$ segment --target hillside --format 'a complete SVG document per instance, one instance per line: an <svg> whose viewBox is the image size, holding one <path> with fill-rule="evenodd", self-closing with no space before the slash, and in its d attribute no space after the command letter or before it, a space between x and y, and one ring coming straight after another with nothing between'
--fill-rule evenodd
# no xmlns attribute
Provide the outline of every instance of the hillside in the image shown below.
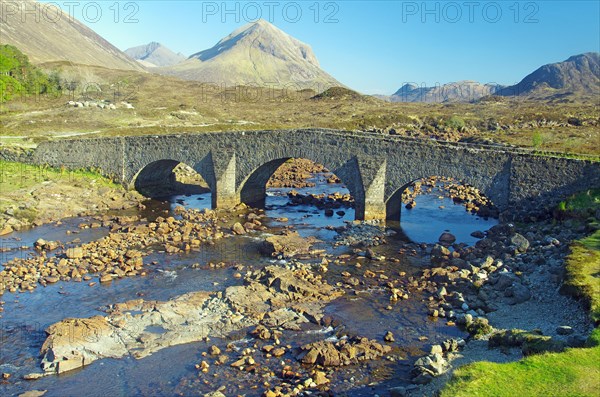
<svg viewBox="0 0 600 397"><path fill-rule="evenodd" d="M35 64L58 61L67 61L78 64L103 66L107 68L129 70L143 70L142 66L133 60L92 30L74 18L63 12L60 17L46 18L39 18L37 21L34 15L23 19L20 12L12 13L6 12L0 25L0 44L9 44L18 48L29 57L30 61ZM32 9L46 6L33 0L23 0L19 6Z"/></svg>
<svg viewBox="0 0 600 397"><path fill-rule="evenodd" d="M497 93L500 95L507 96L547 97L550 96L579 94L580 95L592 95L596 96L600 95L600 53L594 52L591 52L573 56L562 62L548 64L539 68L527 76L517 84L512 86L507 87Z"/></svg>

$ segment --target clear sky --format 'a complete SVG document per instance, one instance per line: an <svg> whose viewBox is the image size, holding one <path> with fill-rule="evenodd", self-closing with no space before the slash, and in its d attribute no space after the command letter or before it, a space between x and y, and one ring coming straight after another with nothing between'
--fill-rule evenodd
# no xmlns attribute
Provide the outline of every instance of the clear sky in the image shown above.
<svg viewBox="0 0 600 397"><path fill-rule="evenodd" d="M361 92L390 94L407 82L431 86L460 80L474 80L486 83L513 84L543 64L565 60L568 56L591 51L600 51L600 1L477 1L293 1L265 0L233 2L213 1L121 0L97 1L75 0L54 0L57 4L122 50L155 41L187 56L210 47L236 28L261 17L295 37L311 45L323 69L348 86Z"/></svg>

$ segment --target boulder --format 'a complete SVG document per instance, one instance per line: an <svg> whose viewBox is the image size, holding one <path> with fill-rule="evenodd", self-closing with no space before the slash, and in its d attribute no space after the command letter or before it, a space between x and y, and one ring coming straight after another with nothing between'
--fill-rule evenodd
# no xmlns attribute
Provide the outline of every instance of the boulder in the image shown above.
<svg viewBox="0 0 600 397"><path fill-rule="evenodd" d="M485 237L485 233L481 231L475 231L470 234L472 237L480 239Z"/></svg>
<svg viewBox="0 0 600 397"><path fill-rule="evenodd" d="M525 253L529 249L530 243L525 237L518 233L515 233L510 239L510 241L511 245L515 246L516 249L518 253Z"/></svg>
<svg viewBox="0 0 600 397"><path fill-rule="evenodd" d="M389 342L393 342L395 341L393 333L391 331L387 331L384 337L384 341Z"/></svg>
<svg viewBox="0 0 600 397"><path fill-rule="evenodd" d="M74 369L80 368L102 357L122 357L127 351L122 340L117 336L114 326L107 322L105 317L97 316L86 319L66 319L52 325L45 330L48 336L41 349L42 361L42 369L46 372L64 373ZM89 348L93 344L93 349Z"/></svg>
<svg viewBox="0 0 600 397"><path fill-rule="evenodd" d="M232 232L237 235L242 235L246 234L246 231L242 225L238 222L236 222L231 228Z"/></svg>
<svg viewBox="0 0 600 397"><path fill-rule="evenodd" d="M293 232L288 232L285 234L267 237L260 245L259 249L262 254L270 256L276 256L281 255L285 257L290 257L303 254L308 254L312 245L319 241L312 237L307 238L301 237L297 232Z"/></svg>
<svg viewBox="0 0 600 397"><path fill-rule="evenodd" d="M315 371L312 375L313 382L318 386L320 386L329 383L330 381L326 376L325 372L321 371Z"/></svg>
<svg viewBox="0 0 600 397"><path fill-rule="evenodd" d="M214 391L216 392L212 392L204 394L204 397L226 397L223 393L219 391Z"/></svg>
<svg viewBox="0 0 600 397"><path fill-rule="evenodd" d="M452 234L447 232L445 232L440 235L439 239L438 239L441 244L449 245L454 243L456 241L456 237Z"/></svg>
<svg viewBox="0 0 600 397"><path fill-rule="evenodd" d="M505 291L505 290L513 285L513 283L518 283L519 281L518 277L512 273L507 272L503 272L498 275L498 276L494 285L494 288L498 291Z"/></svg>
<svg viewBox="0 0 600 397"><path fill-rule="evenodd" d="M476 339L480 338L492 332L493 328L489 323L487 319L479 317L474 319L474 320L466 325L466 330Z"/></svg>
<svg viewBox="0 0 600 397"><path fill-rule="evenodd" d="M47 390L30 390L28 391L27 391L18 395L18 397L40 397L46 394Z"/></svg>
<svg viewBox="0 0 600 397"><path fill-rule="evenodd" d="M572 327L568 326L559 326L558 328L557 326L556 333L559 335L569 335L573 334L574 331Z"/></svg>

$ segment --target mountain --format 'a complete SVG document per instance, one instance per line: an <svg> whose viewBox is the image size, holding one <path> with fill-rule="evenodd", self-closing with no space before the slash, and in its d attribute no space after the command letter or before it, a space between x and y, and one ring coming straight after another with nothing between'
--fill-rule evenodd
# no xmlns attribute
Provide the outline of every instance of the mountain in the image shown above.
<svg viewBox="0 0 600 397"><path fill-rule="evenodd" d="M432 87L419 86L409 83L404 85L391 96L387 96L377 95L378 98L393 102L417 102L436 103L459 102L470 102L475 101L485 96L494 94L501 86L490 84L483 84L473 81L461 81Z"/></svg>
<svg viewBox="0 0 600 397"><path fill-rule="evenodd" d="M313 89L318 92L333 86L343 86L339 82L320 68L318 61L310 46L296 39L264 20L259 20L242 27L221 40L212 48L194 54L182 63L166 68L160 68L158 72L186 79L231 86L238 85L252 85L282 87L292 85L297 89Z"/></svg>
<svg viewBox="0 0 600 397"><path fill-rule="evenodd" d="M174 52L161 44L156 42L151 42L151 43L130 48L124 51L128 56L136 60L147 67L162 67L175 65L187 59L183 54Z"/></svg>
<svg viewBox="0 0 600 397"><path fill-rule="evenodd" d="M39 3L33 0L22 0L18 5L25 10L38 10L43 17L37 18L32 14L23 14L19 12L3 12L0 28L0 43L13 45L27 55L32 63L40 63L56 61L69 61L77 64L94 65L101 66L112 69L143 70L141 66L92 30L66 13L62 12L54 5L51 11L45 10L51 5ZM44 16L48 13L51 17Z"/></svg>
<svg viewBox="0 0 600 397"><path fill-rule="evenodd" d="M540 96L572 94L591 94L596 96L600 94L600 53L596 52L591 52L573 56L562 62L548 64L539 68L515 85L507 87L498 92L499 95L508 96L526 96L533 97Z"/></svg>

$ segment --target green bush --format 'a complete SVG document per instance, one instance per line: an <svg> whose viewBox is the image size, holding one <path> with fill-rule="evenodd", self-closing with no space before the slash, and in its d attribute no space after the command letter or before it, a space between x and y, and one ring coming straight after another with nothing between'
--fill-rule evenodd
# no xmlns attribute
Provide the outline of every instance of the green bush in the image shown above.
<svg viewBox="0 0 600 397"><path fill-rule="evenodd" d="M454 115L449 119L445 123L447 127L461 131L465 128L466 124L464 120L458 116Z"/></svg>
<svg viewBox="0 0 600 397"><path fill-rule="evenodd" d="M543 145L544 141L542 134L538 131L535 131L532 136L532 146L535 148L539 148Z"/></svg>

